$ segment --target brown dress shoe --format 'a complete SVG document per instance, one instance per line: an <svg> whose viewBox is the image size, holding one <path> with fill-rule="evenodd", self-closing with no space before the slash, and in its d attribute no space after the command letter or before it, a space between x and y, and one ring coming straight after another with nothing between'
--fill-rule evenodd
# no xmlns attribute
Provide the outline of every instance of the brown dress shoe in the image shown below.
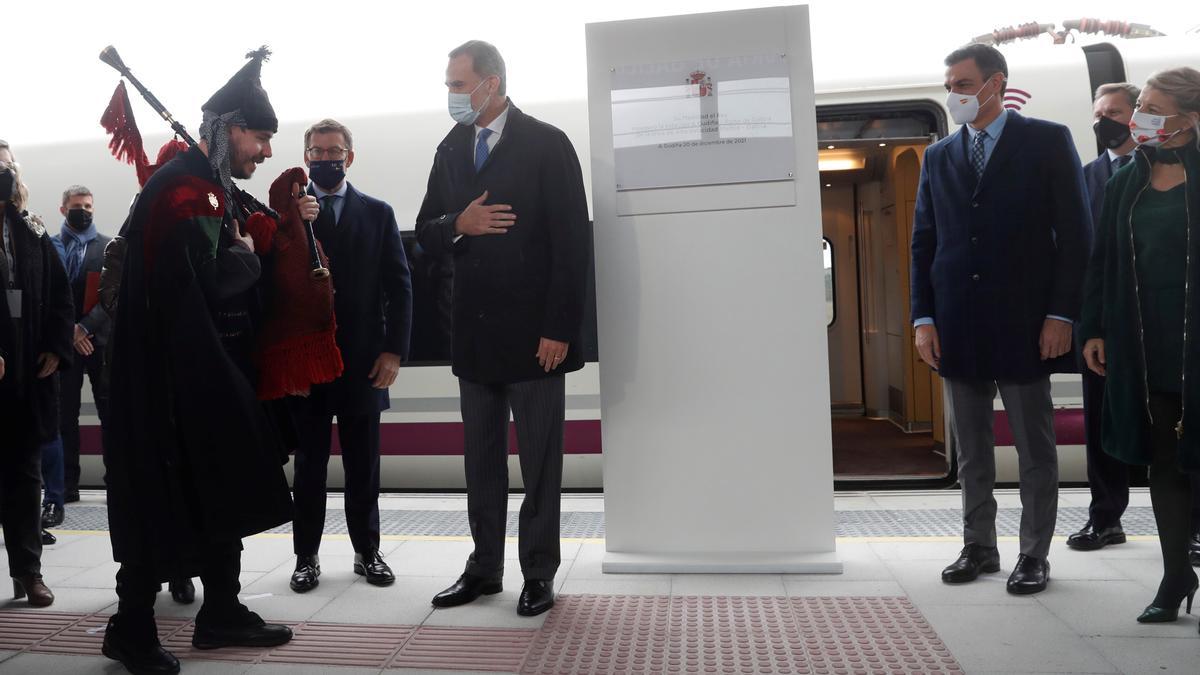
<svg viewBox="0 0 1200 675"><path fill-rule="evenodd" d="M35 607L48 607L54 602L54 595L44 583L41 574L13 578L14 599L28 598L29 605Z"/></svg>

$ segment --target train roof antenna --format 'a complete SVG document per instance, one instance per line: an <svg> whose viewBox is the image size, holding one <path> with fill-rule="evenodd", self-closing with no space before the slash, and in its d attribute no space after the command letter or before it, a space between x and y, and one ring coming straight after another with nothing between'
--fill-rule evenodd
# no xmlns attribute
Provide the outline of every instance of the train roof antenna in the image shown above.
<svg viewBox="0 0 1200 675"><path fill-rule="evenodd" d="M1080 33L1099 34L1133 39L1164 36L1165 34L1145 24L1138 24L1120 21L1103 21L1091 18L1082 18L1080 19L1063 21L1063 26L1066 31L1076 30Z"/></svg>

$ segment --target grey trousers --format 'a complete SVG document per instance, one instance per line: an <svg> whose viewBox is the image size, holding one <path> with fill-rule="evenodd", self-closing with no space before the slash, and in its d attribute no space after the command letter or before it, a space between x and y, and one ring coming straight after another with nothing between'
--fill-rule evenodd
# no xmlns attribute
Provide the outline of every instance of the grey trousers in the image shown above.
<svg viewBox="0 0 1200 675"><path fill-rule="evenodd" d="M561 374L515 384L483 385L460 379L461 406L464 423L464 460L468 499L468 517L474 548L464 571L475 576L498 577L503 574L508 492L508 425L510 408L516 429L520 464L525 493L518 519L520 565L525 579L553 579L560 564L560 503L563 460L565 406L565 376Z"/></svg>
<svg viewBox="0 0 1200 675"><path fill-rule="evenodd" d="M958 476L962 491L964 534L965 543L994 547L996 543L995 523L997 507L993 494L996 473L993 428L993 401L998 390L1008 416L1018 454L1022 511L1020 527L1020 552L1044 560L1047 556L1056 524L1058 493L1058 466L1050 382L1048 376L1027 384L1017 384L980 380L944 379L949 416L959 463Z"/></svg>

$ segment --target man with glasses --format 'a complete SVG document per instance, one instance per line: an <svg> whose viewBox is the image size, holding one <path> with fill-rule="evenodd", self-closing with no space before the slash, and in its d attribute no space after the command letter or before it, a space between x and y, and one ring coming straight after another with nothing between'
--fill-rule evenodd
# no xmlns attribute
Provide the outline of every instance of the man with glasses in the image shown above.
<svg viewBox="0 0 1200 675"><path fill-rule="evenodd" d="M309 397L293 399L292 406L301 441L295 457L294 496L295 504L294 547L298 559L289 586L300 594L317 587L321 571L318 554L325 517L327 468L331 449L332 425L335 415L345 477L344 505L349 535L355 551L354 572L374 585L390 585L395 577L379 551L380 412L389 407L388 387L395 381L401 361L408 356L412 308L410 273L394 213L390 205L361 193L346 181L346 172L355 160L351 130L333 119L323 119L306 130L304 160L310 175L309 192L320 201L320 213L312 227L327 256L335 290L336 339L346 368L333 383L313 386Z"/></svg>

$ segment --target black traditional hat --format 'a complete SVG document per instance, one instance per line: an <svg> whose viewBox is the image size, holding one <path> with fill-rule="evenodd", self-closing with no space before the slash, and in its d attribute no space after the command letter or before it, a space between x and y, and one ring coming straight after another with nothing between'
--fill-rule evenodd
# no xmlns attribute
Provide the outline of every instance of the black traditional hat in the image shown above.
<svg viewBox="0 0 1200 675"><path fill-rule="evenodd" d="M222 115L239 110L247 128L274 132L278 132L278 120L266 92L261 86L260 77L262 62L269 58L271 52L264 46L247 54L246 58L251 59L235 75L202 106L202 110Z"/></svg>

